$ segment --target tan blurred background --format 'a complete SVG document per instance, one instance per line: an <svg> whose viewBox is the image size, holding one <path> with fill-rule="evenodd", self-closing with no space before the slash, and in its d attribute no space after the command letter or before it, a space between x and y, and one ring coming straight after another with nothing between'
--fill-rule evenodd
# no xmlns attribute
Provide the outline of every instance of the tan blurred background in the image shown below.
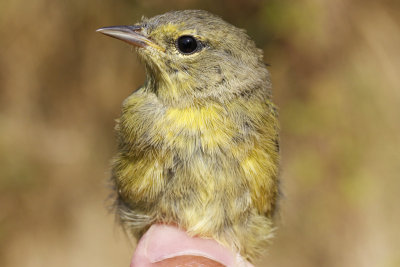
<svg viewBox="0 0 400 267"><path fill-rule="evenodd" d="M275 102L279 104L282 127L282 188L285 195L282 201L277 237L269 251L257 266L295 267L328 266L400 266L400 59L400 1L336 0L272 0L268 1L246 0L227 1L199 0L143 0L131 1L33 0L1 0L0 6L0 266L78 266L128 266L134 245L125 238L107 208L109 161L115 150L113 124L119 114L121 101L144 82L144 70L129 46L93 32L97 27L135 23L143 14L148 17L175 9L199 8L206 9L247 30L265 52L265 62L270 62Z"/></svg>

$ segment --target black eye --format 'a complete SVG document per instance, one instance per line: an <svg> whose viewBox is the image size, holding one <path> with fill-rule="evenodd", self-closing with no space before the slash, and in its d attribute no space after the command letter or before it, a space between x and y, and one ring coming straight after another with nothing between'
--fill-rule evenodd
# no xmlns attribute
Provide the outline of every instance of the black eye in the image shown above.
<svg viewBox="0 0 400 267"><path fill-rule="evenodd" d="M190 54L194 52L199 49L199 44L195 38L191 36L182 36L178 38L177 43L177 47L180 52L184 54Z"/></svg>

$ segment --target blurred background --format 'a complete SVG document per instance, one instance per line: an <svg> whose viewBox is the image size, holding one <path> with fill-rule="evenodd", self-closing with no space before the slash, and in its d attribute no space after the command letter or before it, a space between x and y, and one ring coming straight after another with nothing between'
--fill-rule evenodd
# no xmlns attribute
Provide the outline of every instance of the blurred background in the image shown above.
<svg viewBox="0 0 400 267"><path fill-rule="evenodd" d="M281 174L283 195L275 240L269 251L258 263L257 267L366 266L392 267L400 265L400 176L400 2L396 0L270 0L266 1L250 0L221 1L205 0L149 0L125 1L37 0L33 1L1 0L0 5L0 258L0 266L78 266L128 266L135 245L124 236L109 210L109 161L115 151L114 119L119 117L121 101L144 82L144 70L128 45L95 33L95 29L104 26L136 23L144 15L148 17L171 10L192 8L209 10L235 25L246 29L265 53L265 61L271 65L274 99L280 108L282 160Z"/></svg>

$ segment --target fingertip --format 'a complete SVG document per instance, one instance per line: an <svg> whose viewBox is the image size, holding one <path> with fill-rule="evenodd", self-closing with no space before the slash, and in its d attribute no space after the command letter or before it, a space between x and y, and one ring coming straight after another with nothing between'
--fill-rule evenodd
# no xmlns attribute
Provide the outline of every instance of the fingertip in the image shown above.
<svg viewBox="0 0 400 267"><path fill-rule="evenodd" d="M232 252L227 248L213 240L187 236L187 233L174 226L156 224L151 227L140 240L132 258L131 267L168 267L183 266L221 267L225 266L230 267L252 267L252 265L243 260L239 255Z"/></svg>

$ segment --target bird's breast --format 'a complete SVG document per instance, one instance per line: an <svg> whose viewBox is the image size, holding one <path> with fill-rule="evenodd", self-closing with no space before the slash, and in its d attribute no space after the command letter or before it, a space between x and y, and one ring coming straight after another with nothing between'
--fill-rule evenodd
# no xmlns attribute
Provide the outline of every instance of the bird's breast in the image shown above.
<svg viewBox="0 0 400 267"><path fill-rule="evenodd" d="M220 192L229 192L236 198L251 196L252 201L257 202L256 207L260 212L270 208L266 204L269 198L275 195L274 189L275 183L274 179L276 172L276 157L273 140L275 134L269 127L259 128L251 121L258 121L247 112L245 105L232 102L228 105L209 104L201 107L170 108L164 108L157 106L157 102L151 102L137 95L127 100L118 127L120 139L120 152L116 159L114 166L114 172L117 185L123 198L133 203L145 203L150 206L156 203L163 203L165 210L173 209L166 203L178 203L195 207L203 207L205 211L209 202L217 205L232 205L216 199L220 196L223 200L227 195ZM268 120L274 118L268 114L267 106L260 105L260 109L253 108L252 113L258 111L262 114L259 125L268 125ZM260 123L265 120L264 124Z"/></svg>
<svg viewBox="0 0 400 267"><path fill-rule="evenodd" d="M164 145L182 154L192 154L200 149L203 153L210 154L218 153L221 149L228 148L234 136L238 134L238 126L232 118L228 116L226 111L223 107L215 105L210 106L185 108L171 108L166 111L163 120L156 122L155 127L158 132L160 132L164 139Z"/></svg>

